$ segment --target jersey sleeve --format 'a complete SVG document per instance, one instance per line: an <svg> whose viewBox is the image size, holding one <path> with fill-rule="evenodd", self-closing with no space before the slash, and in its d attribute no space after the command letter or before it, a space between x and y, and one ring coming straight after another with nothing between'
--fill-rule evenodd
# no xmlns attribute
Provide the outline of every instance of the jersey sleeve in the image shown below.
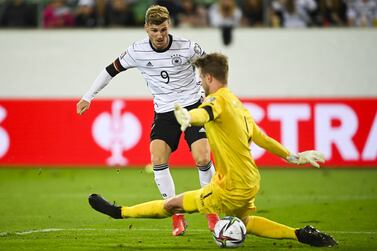
<svg viewBox="0 0 377 251"><path fill-rule="evenodd" d="M197 108L189 111L191 118L190 124L194 126L201 126L210 121L210 117L206 110L201 108Z"/></svg>
<svg viewBox="0 0 377 251"><path fill-rule="evenodd" d="M88 102L91 102L94 98L104 87L108 85L112 78L112 77L106 70L102 70L101 72L94 81L92 85L88 91L86 92L82 98Z"/></svg>
<svg viewBox="0 0 377 251"><path fill-rule="evenodd" d="M255 123L254 119L250 116L247 117L248 123L251 127L252 128L250 137L253 142L259 146L276 155L282 158L286 159L290 154L289 150L277 141L274 139L270 137L262 131L260 127Z"/></svg>
<svg viewBox="0 0 377 251"><path fill-rule="evenodd" d="M121 54L118 58L118 59L120 63L121 67L125 68L123 69L125 70L136 67L137 65L135 59L135 54L133 49L133 45L129 47L128 47L126 51Z"/></svg>
<svg viewBox="0 0 377 251"><path fill-rule="evenodd" d="M206 54L205 52L199 44L192 41L191 40L190 49L190 62L192 62L196 60L196 59L201 57L205 55Z"/></svg>
<svg viewBox="0 0 377 251"><path fill-rule="evenodd" d="M136 63L133 56L130 54L133 54L133 46L131 46L117 58L109 65L106 67L106 71L110 74L111 77L114 77L121 72L131 68L136 67Z"/></svg>
<svg viewBox="0 0 377 251"><path fill-rule="evenodd" d="M199 107L195 109L189 111L191 116L191 124L195 126L198 126L203 125L208 122L214 120L218 117L220 116L222 110L221 106L222 102L221 98L217 98L214 96L209 95Z"/></svg>
<svg viewBox="0 0 377 251"><path fill-rule="evenodd" d="M209 121L214 120L216 120L220 115L222 111L223 102L223 98L219 96L212 95L208 95L200 106L200 108L202 108L207 111L207 112L209 115Z"/></svg>

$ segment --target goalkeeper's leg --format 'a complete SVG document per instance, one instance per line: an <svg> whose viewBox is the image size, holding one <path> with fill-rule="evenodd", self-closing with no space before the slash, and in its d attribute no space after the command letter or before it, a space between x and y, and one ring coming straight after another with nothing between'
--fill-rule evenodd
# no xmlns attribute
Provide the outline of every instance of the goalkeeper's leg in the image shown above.
<svg viewBox="0 0 377 251"><path fill-rule="evenodd" d="M171 216L176 213L180 213L187 212L191 213L198 212L197 202L196 199L200 190L190 191L166 200L159 200L151 201L139 204L132 206L118 206L109 202L98 194L93 194L89 196L89 203L93 209L97 211L110 216L115 219L130 218L166 218Z"/></svg>
<svg viewBox="0 0 377 251"><path fill-rule="evenodd" d="M307 226L303 228L297 229L272 221L262 217L254 216L249 216L246 220L247 233L256 235L262 237L272 238L277 239L292 239L312 246L325 247L329 247L337 245L337 241L329 235L325 233L319 231L313 227Z"/></svg>
<svg viewBox="0 0 377 251"><path fill-rule="evenodd" d="M165 200L158 200L147 202L129 207L125 206L121 206L122 218L165 218L170 216L174 214L183 213L193 213L198 212L197 201L198 194L200 194L200 190L196 190L190 191L184 193Z"/></svg>
<svg viewBox="0 0 377 251"><path fill-rule="evenodd" d="M295 229L290 227L270 220L263 217L255 216L248 216L246 223L247 233L253 234L258 236L263 237L278 239L297 239L295 232Z"/></svg>
<svg viewBox="0 0 377 251"><path fill-rule="evenodd" d="M164 200L157 200L143 203L133 206L128 207L126 206L118 206L109 202L98 194L93 194L89 196L89 203L93 209L104 214L108 215L114 219L131 218L164 218L168 217L172 215L172 213L167 211L164 206L165 202Z"/></svg>

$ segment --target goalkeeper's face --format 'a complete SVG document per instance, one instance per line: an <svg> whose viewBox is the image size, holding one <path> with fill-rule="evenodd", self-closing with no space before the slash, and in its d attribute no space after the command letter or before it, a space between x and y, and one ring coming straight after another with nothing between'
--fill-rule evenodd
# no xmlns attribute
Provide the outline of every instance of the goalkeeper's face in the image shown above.
<svg viewBox="0 0 377 251"><path fill-rule="evenodd" d="M210 93L209 92L209 87L208 82L207 75L203 75L200 70L200 74L201 82L202 86L205 92L205 94L207 97Z"/></svg>

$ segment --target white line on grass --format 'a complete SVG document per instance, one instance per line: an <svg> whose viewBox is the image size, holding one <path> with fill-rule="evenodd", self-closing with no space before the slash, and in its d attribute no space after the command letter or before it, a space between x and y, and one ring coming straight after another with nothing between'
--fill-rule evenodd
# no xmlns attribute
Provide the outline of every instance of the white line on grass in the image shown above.
<svg viewBox="0 0 377 251"><path fill-rule="evenodd" d="M259 195L260 200L261 199L286 200L294 199L295 200L311 200L315 199L320 200L377 200L377 194L369 195L356 194L352 195L343 195L319 194L307 195L291 194L273 195L265 194L263 195ZM54 198L81 198L86 199L89 194L77 193L58 193L54 194ZM151 200L156 197L150 196L141 196L137 194L130 194L122 198L128 199ZM38 194L36 198L50 198L52 194ZM12 197L16 198L17 197L23 197L26 195L23 193L12 193ZM9 193L0 192L0 197L5 198L9 197ZM113 194L113 197L116 198L123 196L123 194Z"/></svg>
<svg viewBox="0 0 377 251"><path fill-rule="evenodd" d="M377 234L377 231L329 231L327 232L338 234L368 234L373 235Z"/></svg>
<svg viewBox="0 0 377 251"><path fill-rule="evenodd" d="M375 195L323 195L319 194L307 195L292 195L288 194L282 195L270 195L264 194L266 195L260 195L260 198L266 199L281 200L292 200L296 201L303 200L329 200L334 201L359 200L376 200L377 196Z"/></svg>
<svg viewBox="0 0 377 251"><path fill-rule="evenodd" d="M27 235L37 233L61 232L70 231L116 231L125 232L130 231L128 232L135 231L160 231L158 232L165 231L169 232L172 230L168 229L164 229L146 228L121 229L106 229L84 228L72 228L68 229L58 228L48 228L44 229L35 229L22 231L10 232L0 232L0 236L5 236L9 234L23 235ZM377 234L377 231L324 231L334 234L364 234L373 235ZM188 231L193 232L208 232L208 230L206 229L191 229Z"/></svg>

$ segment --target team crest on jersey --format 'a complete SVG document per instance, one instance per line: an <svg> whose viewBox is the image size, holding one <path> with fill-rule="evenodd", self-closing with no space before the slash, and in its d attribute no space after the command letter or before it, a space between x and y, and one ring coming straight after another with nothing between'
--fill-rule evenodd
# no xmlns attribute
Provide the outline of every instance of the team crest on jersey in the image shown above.
<svg viewBox="0 0 377 251"><path fill-rule="evenodd" d="M181 55L177 54L175 54L171 56L172 58L172 64L176 66L179 65L183 64L182 63L182 60Z"/></svg>
<svg viewBox="0 0 377 251"><path fill-rule="evenodd" d="M203 54L202 53L202 48L196 43L195 42L194 51L195 53L199 55Z"/></svg>
<svg viewBox="0 0 377 251"><path fill-rule="evenodd" d="M121 59L125 58L124 57L127 53L127 51L123 52L120 56Z"/></svg>

